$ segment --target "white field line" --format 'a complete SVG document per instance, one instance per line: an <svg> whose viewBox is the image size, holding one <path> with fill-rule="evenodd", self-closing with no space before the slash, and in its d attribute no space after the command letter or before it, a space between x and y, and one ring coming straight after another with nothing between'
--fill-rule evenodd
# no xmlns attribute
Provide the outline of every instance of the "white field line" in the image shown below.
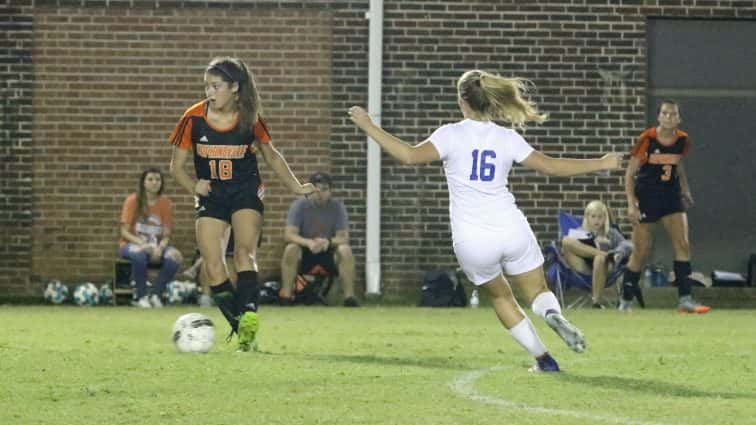
<svg viewBox="0 0 756 425"><path fill-rule="evenodd" d="M523 403L514 402L504 399L481 394L476 391L474 387L475 381L486 374L509 368L500 366L475 371L464 374L450 381L449 386L456 393L466 399L500 407L506 409L519 410L531 413L556 416L565 416L580 419L585 419L602 423L608 423L626 425L670 425L670 424L658 422L650 422L619 417L594 414L586 412L556 409L528 405Z"/></svg>

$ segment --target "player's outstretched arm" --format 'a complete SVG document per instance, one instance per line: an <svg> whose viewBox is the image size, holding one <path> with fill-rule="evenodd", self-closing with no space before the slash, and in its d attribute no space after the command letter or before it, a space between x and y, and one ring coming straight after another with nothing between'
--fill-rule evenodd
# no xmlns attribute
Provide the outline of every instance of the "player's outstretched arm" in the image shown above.
<svg viewBox="0 0 756 425"><path fill-rule="evenodd" d="M272 168L275 173L286 185L289 189L298 194L305 195L319 190L313 184L309 183L301 184L290 168L285 159L277 149L273 145L271 141L270 143L260 144L260 151L266 163Z"/></svg>
<svg viewBox="0 0 756 425"><path fill-rule="evenodd" d="M364 132L371 138L377 142L387 153L404 164L413 164L426 163L440 160L438 152L434 146L427 140L416 145L412 146L382 129L373 123L367 112L362 108L358 106L353 106L348 111L350 119Z"/></svg>
<svg viewBox="0 0 756 425"><path fill-rule="evenodd" d="M538 151L534 151L521 163L525 166L550 176L570 176L606 170L619 170L622 166L622 154L607 154L600 158L590 159L582 159L556 158L545 155Z"/></svg>

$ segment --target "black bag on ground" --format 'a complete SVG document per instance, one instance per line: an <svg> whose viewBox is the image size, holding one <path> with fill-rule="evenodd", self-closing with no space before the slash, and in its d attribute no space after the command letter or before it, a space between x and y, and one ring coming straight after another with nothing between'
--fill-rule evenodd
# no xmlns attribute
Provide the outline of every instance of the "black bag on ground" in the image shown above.
<svg viewBox="0 0 756 425"><path fill-rule="evenodd" d="M258 303L261 304L274 304L274 305L279 303L279 294L281 287L280 283L277 281L267 281L260 286L259 291Z"/></svg>
<svg viewBox="0 0 756 425"><path fill-rule="evenodd" d="M467 297L463 286L459 281L454 272L441 270L442 271L428 271L424 276L421 289L421 298L418 305L424 307L463 307L467 305Z"/></svg>

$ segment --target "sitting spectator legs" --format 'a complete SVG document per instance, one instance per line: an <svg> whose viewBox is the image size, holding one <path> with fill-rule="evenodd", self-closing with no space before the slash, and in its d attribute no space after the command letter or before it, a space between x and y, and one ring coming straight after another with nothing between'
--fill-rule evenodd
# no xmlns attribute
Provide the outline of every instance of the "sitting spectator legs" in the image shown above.
<svg viewBox="0 0 756 425"><path fill-rule="evenodd" d="M345 300L355 298L354 286L355 274L355 260L351 249L349 245L339 245L336 250L335 258L339 276Z"/></svg>
<svg viewBox="0 0 756 425"><path fill-rule="evenodd" d="M132 277L135 282L136 298L140 299L147 296L147 287L146 283L147 279L147 267L149 259L149 255L134 244L128 243L119 249L120 256L131 261L131 269Z"/></svg>
<svg viewBox="0 0 756 425"><path fill-rule="evenodd" d="M603 290L606 285L607 273L607 253L603 252L595 256L593 260L592 285L592 302L594 306L600 304Z"/></svg>
<svg viewBox="0 0 756 425"><path fill-rule="evenodd" d="M302 254L302 250L297 244L289 243L285 247L281 263L281 289L279 295L282 304L290 302L293 292L294 281L296 277Z"/></svg>

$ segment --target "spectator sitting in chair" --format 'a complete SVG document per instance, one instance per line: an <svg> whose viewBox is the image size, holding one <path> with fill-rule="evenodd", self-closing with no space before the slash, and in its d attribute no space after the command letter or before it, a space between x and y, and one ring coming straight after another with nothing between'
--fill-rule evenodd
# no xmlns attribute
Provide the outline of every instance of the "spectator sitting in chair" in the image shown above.
<svg viewBox="0 0 756 425"><path fill-rule="evenodd" d="M163 175L158 169L150 168L141 174L138 192L130 194L124 202L121 214L121 235L119 255L131 261L132 277L136 283L136 306L143 308L162 307L161 297L166 285L173 277L182 261L181 253L174 247L169 244L172 224L172 204L169 198L162 195L163 187ZM160 272L149 296L147 285L147 264L161 264Z"/></svg>
<svg viewBox="0 0 756 425"><path fill-rule="evenodd" d="M327 173L317 172L310 177L310 182L320 190L305 197L296 199L289 208L284 235L286 243L281 264L282 287L279 295L282 305L292 304L294 294L292 290L298 273L308 273L319 265L332 276L338 275L344 295L344 306L355 307L360 306L354 294L355 263L349 241L347 214L343 203L331 198L331 178Z"/></svg>
<svg viewBox="0 0 756 425"><path fill-rule="evenodd" d="M586 206L581 227L570 231L562 240L562 249L566 261L574 271L592 276L592 303L594 308L604 308L601 304L601 294L611 270L630 256L633 246L617 229L611 226L611 219L608 208L602 201L594 200Z"/></svg>

